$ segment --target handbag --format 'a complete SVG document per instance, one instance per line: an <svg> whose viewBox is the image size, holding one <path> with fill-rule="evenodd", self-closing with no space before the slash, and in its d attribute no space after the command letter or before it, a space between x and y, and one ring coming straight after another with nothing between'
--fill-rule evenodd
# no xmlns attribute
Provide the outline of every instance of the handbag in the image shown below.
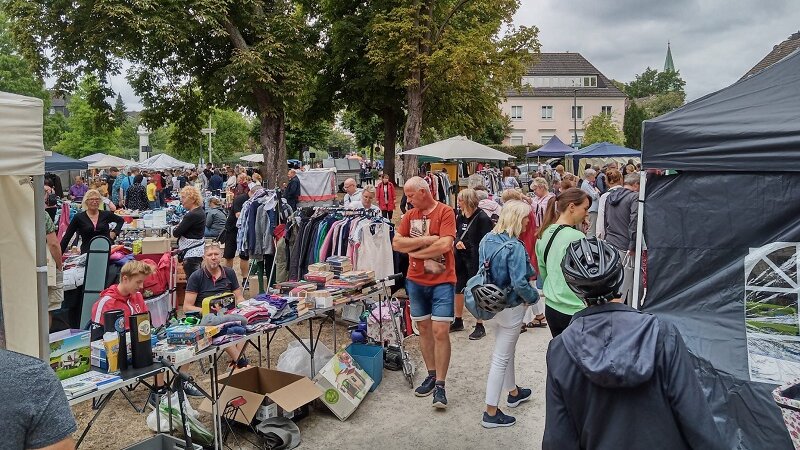
<svg viewBox="0 0 800 450"><path fill-rule="evenodd" d="M492 259L504 248L510 247L515 244L512 240L497 248L492 255L485 260L480 266L477 274L469 279L464 290L465 305L473 316L477 319L484 320L489 320L493 318L495 314L491 312L479 308L472 293L473 288L480 285L492 284L490 267ZM512 288L505 288L506 293L510 292Z"/></svg>
<svg viewBox="0 0 800 450"><path fill-rule="evenodd" d="M186 255L189 250L195 248L205 245L205 241L198 243L183 249L177 250L176 254L178 262L181 263L184 261Z"/></svg>

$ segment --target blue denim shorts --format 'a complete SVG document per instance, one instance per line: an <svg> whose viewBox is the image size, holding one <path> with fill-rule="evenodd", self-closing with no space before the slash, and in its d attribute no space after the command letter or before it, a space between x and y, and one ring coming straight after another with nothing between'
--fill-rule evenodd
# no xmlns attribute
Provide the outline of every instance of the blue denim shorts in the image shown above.
<svg viewBox="0 0 800 450"><path fill-rule="evenodd" d="M441 284L433 286L425 286L406 279L406 289L410 300L411 318L416 321L428 319L435 321L451 322L454 318L454 302L455 288L453 284Z"/></svg>

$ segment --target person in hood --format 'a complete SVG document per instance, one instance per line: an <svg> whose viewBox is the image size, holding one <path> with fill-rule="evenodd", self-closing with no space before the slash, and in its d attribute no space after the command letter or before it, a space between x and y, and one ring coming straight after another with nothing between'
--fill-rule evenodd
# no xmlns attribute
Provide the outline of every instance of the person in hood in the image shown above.
<svg viewBox="0 0 800 450"><path fill-rule="evenodd" d="M633 296L634 256L635 252L638 217L638 207L639 173L633 173L625 176L622 188L612 191L607 200L604 210L604 234L607 241L618 249L623 260L624 272L623 284L620 290L622 297L626 304L631 304Z"/></svg>
<svg viewBox="0 0 800 450"><path fill-rule="evenodd" d="M561 265L567 284L586 303L587 308L576 313L567 329L551 341L547 353L546 418L542 449L584 449L601 450L612 449L720 449L725 447L693 368L689 353L676 327L650 314L644 313L623 304L619 292L623 277L621 260L617 249L605 241L590 238L571 242Z"/></svg>
<svg viewBox="0 0 800 450"><path fill-rule="evenodd" d="M605 193L600 196L598 208L598 215L596 229L596 237L605 241L606 236L605 231L605 214L609 197L613 194L613 192L622 188L623 181L621 172L612 168L607 170L606 175L606 183L607 189Z"/></svg>
<svg viewBox="0 0 800 450"><path fill-rule="evenodd" d="M141 261L133 261L127 263L121 268L120 282L102 291L99 298L92 307L92 321L104 326L104 313L113 310L123 310L125 319L124 323L127 330L128 326L129 315L147 312L148 308L141 293L146 278L154 272L153 267Z"/></svg>

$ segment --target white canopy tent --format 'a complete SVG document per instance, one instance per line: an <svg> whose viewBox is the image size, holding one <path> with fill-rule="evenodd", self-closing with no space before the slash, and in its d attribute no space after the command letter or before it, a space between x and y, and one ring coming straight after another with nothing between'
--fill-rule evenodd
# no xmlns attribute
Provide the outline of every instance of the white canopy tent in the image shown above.
<svg viewBox="0 0 800 450"><path fill-rule="evenodd" d="M185 169L193 168L196 166L191 163L181 161L167 154L160 154L149 157L135 165L141 169L150 170Z"/></svg>
<svg viewBox="0 0 800 450"><path fill-rule="evenodd" d="M246 161L249 162L255 162L259 163L263 162L263 154L259 153L255 153L257 154L252 154L241 157L240 160Z"/></svg>
<svg viewBox="0 0 800 450"><path fill-rule="evenodd" d="M43 102L39 99L0 92L0 190L3 194L4 201L0 203L0 267L0 347L38 357L46 357L49 347L47 340L47 287L43 203L43 179L45 154L43 146ZM34 185L38 187L36 194L29 180L34 175Z"/></svg>
<svg viewBox="0 0 800 450"><path fill-rule="evenodd" d="M506 161L515 157L482 144L473 141L463 136L456 136L451 138L423 146L410 150L398 153L398 155L410 155L423 156L445 160L468 160L491 161L497 160Z"/></svg>
<svg viewBox="0 0 800 450"><path fill-rule="evenodd" d="M95 162L101 159L107 155L103 153L95 153L79 159L82 161L89 163Z"/></svg>
<svg viewBox="0 0 800 450"><path fill-rule="evenodd" d="M89 163L89 168L106 169L112 167L125 167L137 165L134 161L126 159L111 155L105 155L100 159Z"/></svg>

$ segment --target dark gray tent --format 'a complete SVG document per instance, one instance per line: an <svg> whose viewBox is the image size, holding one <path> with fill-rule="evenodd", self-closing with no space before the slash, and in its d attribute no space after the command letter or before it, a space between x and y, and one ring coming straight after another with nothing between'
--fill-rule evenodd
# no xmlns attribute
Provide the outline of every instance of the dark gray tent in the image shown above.
<svg viewBox="0 0 800 450"><path fill-rule="evenodd" d="M679 174L670 176L650 175L645 186L644 235L647 242L647 293L643 309L677 325L695 359L696 367L728 448L765 449L791 449L792 445L771 391L779 384L800 375L800 327L798 318L800 235L800 55L798 51L760 73L644 124L642 144L642 162L645 169L677 169Z"/></svg>
<svg viewBox="0 0 800 450"><path fill-rule="evenodd" d="M83 161L71 158L56 152L51 152L51 155L45 157L45 170L49 172L75 170L86 170L88 167L88 163Z"/></svg>

